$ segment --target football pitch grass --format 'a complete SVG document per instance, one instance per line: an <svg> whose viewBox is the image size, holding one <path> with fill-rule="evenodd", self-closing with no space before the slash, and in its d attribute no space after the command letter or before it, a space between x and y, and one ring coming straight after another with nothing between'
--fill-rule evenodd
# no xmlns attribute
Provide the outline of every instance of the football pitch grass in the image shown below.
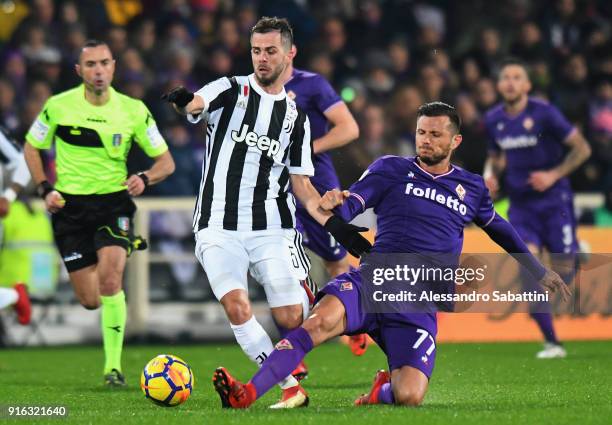
<svg viewBox="0 0 612 425"><path fill-rule="evenodd" d="M212 371L219 365L225 366L240 379L247 380L255 369L236 345L168 346L128 346L124 353L124 369L129 385L126 390L110 390L103 387L101 373L102 349L94 346L0 350L0 405L63 405L68 407L68 418L46 418L9 420L14 423L135 424L283 424L442 424L601 424L612 424L612 341L566 343L569 358L558 360L535 360L534 355L541 345L533 343L461 344L439 344L435 369L424 405L416 409L385 406L352 407L355 396L368 390L376 370L386 366L385 358L375 345L362 357L353 357L346 347L336 343L329 343L312 351L307 358L311 374L304 384L310 395L310 407L291 411L270 411L267 407L279 398L279 389L274 389L247 411L222 410L211 382ZM174 408L159 407L145 399L139 387L140 372L147 361L161 353L176 354L192 366L195 378L194 392L185 404Z"/></svg>

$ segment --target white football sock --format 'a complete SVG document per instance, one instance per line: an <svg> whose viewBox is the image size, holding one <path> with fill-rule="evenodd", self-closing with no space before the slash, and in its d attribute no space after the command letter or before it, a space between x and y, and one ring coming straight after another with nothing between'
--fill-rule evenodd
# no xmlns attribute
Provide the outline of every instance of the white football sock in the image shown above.
<svg viewBox="0 0 612 425"><path fill-rule="evenodd" d="M261 365L274 349L272 342L269 336L253 315L248 321L241 325L236 325L230 324L237 341L247 356L261 368ZM286 378L278 383L283 390L298 385L297 379L290 375Z"/></svg>
<svg viewBox="0 0 612 425"><path fill-rule="evenodd" d="M0 288L0 310L8 306L12 305L16 303L18 299L18 293L15 289L11 288Z"/></svg>

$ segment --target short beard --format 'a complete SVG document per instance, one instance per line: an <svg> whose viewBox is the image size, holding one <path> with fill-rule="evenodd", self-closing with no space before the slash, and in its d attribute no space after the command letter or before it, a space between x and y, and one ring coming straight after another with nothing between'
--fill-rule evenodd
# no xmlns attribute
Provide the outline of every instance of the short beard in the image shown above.
<svg viewBox="0 0 612 425"><path fill-rule="evenodd" d="M278 79L284 70L284 66L280 65L279 66L271 76L265 79L260 77L256 74L255 75L255 76L257 80L262 86L267 87L275 83Z"/></svg>
<svg viewBox="0 0 612 425"><path fill-rule="evenodd" d="M450 151L450 146L449 149L445 152L443 152L437 155L433 155L430 157L425 157L421 155L417 154L417 158L424 163L429 166L437 165L438 164L444 160L449 157Z"/></svg>

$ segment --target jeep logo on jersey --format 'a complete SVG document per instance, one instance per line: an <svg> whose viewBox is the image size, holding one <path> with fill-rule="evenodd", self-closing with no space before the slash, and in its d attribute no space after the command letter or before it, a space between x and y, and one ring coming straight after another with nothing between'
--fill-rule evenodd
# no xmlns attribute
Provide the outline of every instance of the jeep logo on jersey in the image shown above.
<svg viewBox="0 0 612 425"><path fill-rule="evenodd" d="M467 206L456 198L452 196L447 196L441 193L435 193L437 192L435 188L426 187L425 189L417 187L415 187L413 183L407 183L405 194L418 197L425 198L443 205L452 210L458 212L464 217L467 213Z"/></svg>
<svg viewBox="0 0 612 425"><path fill-rule="evenodd" d="M267 151L267 156L272 157L278 153L281 149L281 143L278 141L265 136L260 136L253 131L248 131L248 124L243 124L239 135L238 131L234 130L231 133L232 140L238 143L245 142L249 146L254 146L263 152Z"/></svg>

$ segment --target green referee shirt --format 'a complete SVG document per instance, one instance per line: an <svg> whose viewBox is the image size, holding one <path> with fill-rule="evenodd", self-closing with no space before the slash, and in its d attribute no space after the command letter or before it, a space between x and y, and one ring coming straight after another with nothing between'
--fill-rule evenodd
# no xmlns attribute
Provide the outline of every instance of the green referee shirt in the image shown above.
<svg viewBox="0 0 612 425"><path fill-rule="evenodd" d="M56 144L56 166L57 180L55 186L60 192L83 195L90 194L104 194L127 190L123 184L127 177L126 159L133 141L137 143L149 157L156 157L169 150L151 114L142 101L131 98L116 91L111 86L109 100L106 104L99 106L92 105L85 99L84 84L73 89L63 92L48 99L42 111L32 125L26 136L26 140L34 147L40 149L51 149L54 140Z"/></svg>

